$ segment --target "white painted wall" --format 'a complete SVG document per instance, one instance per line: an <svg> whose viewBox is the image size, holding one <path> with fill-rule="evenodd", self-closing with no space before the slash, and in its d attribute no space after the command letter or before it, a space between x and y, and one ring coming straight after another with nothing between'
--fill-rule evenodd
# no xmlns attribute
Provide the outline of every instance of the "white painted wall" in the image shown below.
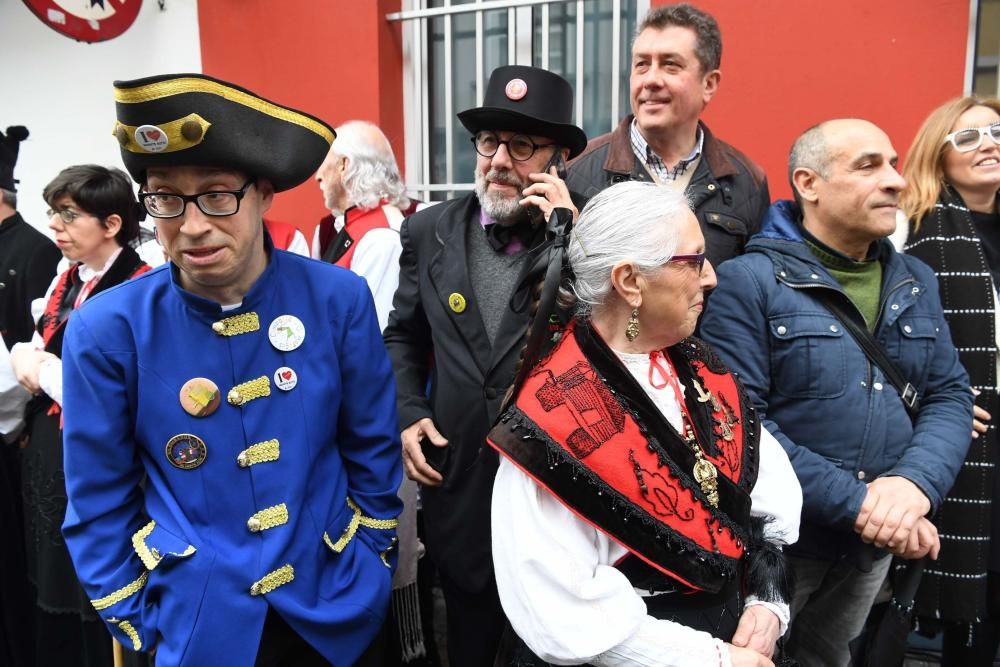
<svg viewBox="0 0 1000 667"><path fill-rule="evenodd" d="M165 0L165 11L160 11L157 0L145 0L135 23L122 35L109 41L92 44L75 42L44 25L20 0L0 0L0 62L5 63L0 92L0 131L11 125L26 125L32 135L21 146L14 177L18 178L18 209L27 221L47 233L46 205L40 196L45 185L63 168L72 164L95 163L122 168L118 143L111 133L115 118L112 82L169 72L201 72L197 0Z"/></svg>

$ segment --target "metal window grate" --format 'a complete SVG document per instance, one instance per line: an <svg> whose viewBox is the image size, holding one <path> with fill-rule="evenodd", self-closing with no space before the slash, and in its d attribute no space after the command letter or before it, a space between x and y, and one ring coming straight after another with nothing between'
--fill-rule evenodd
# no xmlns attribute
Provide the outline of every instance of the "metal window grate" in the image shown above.
<svg viewBox="0 0 1000 667"><path fill-rule="evenodd" d="M404 83L404 120L406 172L409 194L428 202L450 198L457 192L471 190L475 155L466 140L467 134L455 116L455 112L481 103L488 74L497 67L508 64L530 64L555 71L575 84L575 119L592 137L612 129L628 107L628 63L631 38L638 20L648 9L650 0L404 0L404 10L386 15L388 21L403 21Z"/></svg>

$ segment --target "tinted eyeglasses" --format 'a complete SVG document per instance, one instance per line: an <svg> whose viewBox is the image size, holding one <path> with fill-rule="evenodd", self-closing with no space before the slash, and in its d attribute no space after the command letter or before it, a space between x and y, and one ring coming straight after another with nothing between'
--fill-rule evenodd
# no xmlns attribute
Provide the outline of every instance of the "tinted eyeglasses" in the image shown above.
<svg viewBox="0 0 1000 667"><path fill-rule="evenodd" d="M944 143L951 143L956 150L960 152L969 152L977 149L982 145L983 137L988 136L996 144L1000 144L1000 123L995 123L990 125L974 128L968 128L959 130L951 133L945 136Z"/></svg>
<svg viewBox="0 0 1000 667"><path fill-rule="evenodd" d="M255 183L255 179L250 179L238 190L215 190L189 195L185 195L170 193L161 193L139 192L139 199L143 207L150 216L161 219L168 219L182 216L188 203L194 203L205 216L220 217L234 215L239 211L240 203L251 186Z"/></svg>
<svg viewBox="0 0 1000 667"><path fill-rule="evenodd" d="M675 255L668 260L668 263L686 264L695 267L698 271L699 276L702 273L706 259L705 253L697 253L699 254Z"/></svg>
<svg viewBox="0 0 1000 667"><path fill-rule="evenodd" d="M554 146L556 144L535 144L528 136L521 134L515 134L506 140L501 140L496 133L489 131L481 131L471 138L477 152L484 157L490 158L494 156L499 149L500 145L506 145L508 153L513 160L520 161L525 161L531 158L538 149Z"/></svg>

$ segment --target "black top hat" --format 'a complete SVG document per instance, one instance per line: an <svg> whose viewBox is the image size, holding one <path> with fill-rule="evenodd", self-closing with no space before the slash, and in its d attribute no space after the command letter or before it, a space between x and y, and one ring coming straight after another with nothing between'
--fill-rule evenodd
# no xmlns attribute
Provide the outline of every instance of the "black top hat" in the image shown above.
<svg viewBox="0 0 1000 667"><path fill-rule="evenodd" d="M482 130L521 132L546 137L569 149L570 159L580 154L586 146L587 138L583 130L573 124L574 96L572 86L559 75L540 68L513 65L496 68L491 74L483 102L483 106L460 112L457 117L473 135Z"/></svg>
<svg viewBox="0 0 1000 667"><path fill-rule="evenodd" d="M29 132L25 126L12 126L7 128L6 133L0 132L0 189L16 192L16 185L17 181L13 176L14 168L18 159L19 144L29 136Z"/></svg>
<svg viewBox="0 0 1000 667"><path fill-rule="evenodd" d="M133 178L142 184L147 168L169 166L202 166L238 169L248 175L268 179L278 192L290 189L310 178L324 160L335 135L331 127L315 117L266 100L243 88L200 74L167 74L130 81L115 81L116 116L114 133L120 144L123 162Z"/></svg>

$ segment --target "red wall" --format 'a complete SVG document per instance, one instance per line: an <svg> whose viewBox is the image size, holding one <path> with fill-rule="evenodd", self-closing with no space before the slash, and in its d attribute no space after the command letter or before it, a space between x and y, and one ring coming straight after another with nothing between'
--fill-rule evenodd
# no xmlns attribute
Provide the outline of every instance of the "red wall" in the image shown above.
<svg viewBox="0 0 1000 667"><path fill-rule="evenodd" d="M910 0L753 0L695 0L719 20L724 40L721 89L704 116L715 132L756 160L768 173L773 199L790 196L785 173L788 148L801 131L821 120L849 115L868 119L885 129L902 157L922 120L933 107L963 91L969 0L917 2ZM271 99L315 114L335 126L353 118L373 121L385 130L401 163L403 158L402 45L399 23L388 24L384 16L400 8L400 0L329 0L294 4L283 0L202 0L199 4L203 72L240 84ZM314 223L326 213L315 181L278 196L271 217L294 223L310 235Z"/></svg>
<svg viewBox="0 0 1000 667"><path fill-rule="evenodd" d="M404 152L402 102L402 41L399 23L388 24L385 14L400 10L400 0L329 0L295 4L284 0L202 0L198 3L203 73L236 83L276 102L306 111L335 127L346 120L359 119L377 123L388 136L401 166ZM269 217L298 225L310 238L315 223L327 213L317 184L313 180L277 196Z"/></svg>
<svg viewBox="0 0 1000 667"><path fill-rule="evenodd" d="M717 17L723 36L722 80L719 92L704 115L714 132L747 154L767 171L772 199L790 197L786 174L788 150L796 137L811 125L830 118L851 116L869 119L887 132L902 159L923 119L940 103L963 92L969 9L969 0L937 0L928 3L905 0L755 0L751 3L738 0L695 0L696 5ZM668 4L662 0L653 0L652 5Z"/></svg>

